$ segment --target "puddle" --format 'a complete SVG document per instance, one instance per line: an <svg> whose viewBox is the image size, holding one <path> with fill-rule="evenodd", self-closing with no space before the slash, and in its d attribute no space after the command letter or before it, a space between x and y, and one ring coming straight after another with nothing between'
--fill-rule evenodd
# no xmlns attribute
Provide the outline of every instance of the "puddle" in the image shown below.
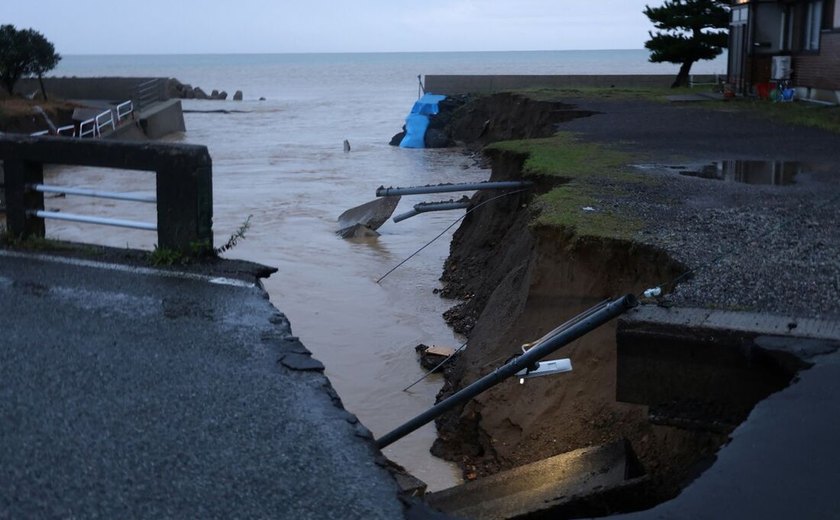
<svg viewBox="0 0 840 520"><path fill-rule="evenodd" d="M778 186L794 184L796 176L802 172L804 166L801 162L789 161L733 160L722 160L709 163L687 164L680 165L648 164L636 165L638 169L675 172L682 175L714 180L743 183L754 185L774 185Z"/></svg>

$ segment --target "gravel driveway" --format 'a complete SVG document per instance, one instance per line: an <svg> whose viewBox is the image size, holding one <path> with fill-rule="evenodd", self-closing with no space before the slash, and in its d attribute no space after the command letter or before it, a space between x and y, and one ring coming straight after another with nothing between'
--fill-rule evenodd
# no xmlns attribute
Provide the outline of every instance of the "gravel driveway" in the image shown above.
<svg viewBox="0 0 840 520"><path fill-rule="evenodd" d="M559 130L577 133L583 140L606 144L632 153L640 162L633 168L666 181L633 186L631 195L603 203L618 204L620 211L642 220L646 224L638 240L663 248L692 271L667 299L677 305L756 311L820 319L840 318L840 170L840 136L834 133L774 121L762 114L736 108L726 103L665 103L636 100L570 99L564 101L599 114L561 124ZM709 177L721 176L771 179L774 167L776 181L793 181L785 185L754 184L697 176L697 171ZM723 172L725 166L738 169L737 173Z"/></svg>

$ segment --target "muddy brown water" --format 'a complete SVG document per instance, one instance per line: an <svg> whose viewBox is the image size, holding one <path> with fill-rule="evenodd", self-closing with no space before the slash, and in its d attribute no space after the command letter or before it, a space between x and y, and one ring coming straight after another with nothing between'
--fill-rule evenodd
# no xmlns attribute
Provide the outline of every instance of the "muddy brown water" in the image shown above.
<svg viewBox="0 0 840 520"><path fill-rule="evenodd" d="M290 318L293 331L326 367L326 373L348 410L357 415L377 438L433 405L442 381L434 375L406 392L402 389L425 374L417 361L414 347L419 343L456 346L462 342L443 321L441 314L454 303L434 295L454 227L378 284L376 280L437 235L462 215L464 210L424 214L396 224L390 221L383 225L377 238L343 240L335 235L338 215L347 209L375 198L375 189L381 184L398 186L486 180L490 172L475 167L471 158L456 150L403 150L388 146L385 137L367 136L352 140L352 152L344 152L341 139L327 145L311 145L293 149L286 145L244 146L245 137L213 141L209 147L213 162L215 246L223 244L251 214L245 239L223 257L245 259L276 267L280 270L263 282L273 304ZM454 465L431 456L428 451L436 435L433 426L429 425L387 448L383 453L429 485L432 490L447 488L460 482L460 472ZM154 174L147 172L51 166L45 169L45 183L103 190L154 194ZM152 250L156 241L156 233L59 221L47 221L47 237L78 242ZM45 198L45 209L150 222L155 222L155 205L49 194ZM237 116L186 115L190 133L174 137L174 141L204 143L218 131L212 125L237 125ZM404 197L397 212L406 210L419 201L448 199L452 194ZM255 114L241 115L242 124L252 124Z"/></svg>

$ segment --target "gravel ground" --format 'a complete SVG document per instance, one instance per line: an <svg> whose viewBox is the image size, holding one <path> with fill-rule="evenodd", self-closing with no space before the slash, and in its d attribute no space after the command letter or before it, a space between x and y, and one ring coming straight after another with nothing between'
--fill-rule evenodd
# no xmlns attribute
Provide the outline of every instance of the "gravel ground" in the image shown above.
<svg viewBox="0 0 840 520"><path fill-rule="evenodd" d="M762 115L733 109L727 104L658 103L646 101L578 100L566 100L579 108L597 111L598 115L561 124L558 130L575 132L585 140L604 143L634 153L640 160L640 171L666 181L632 187L632 195L603 202L617 204L621 212L640 219L646 224L639 240L665 249L671 256L692 270L666 299L677 305L764 312L820 319L840 318L840 167L840 138L837 134L775 122ZM793 179L793 184L780 186L750 184L683 175L678 168L697 166L723 160L800 161L801 169Z"/></svg>

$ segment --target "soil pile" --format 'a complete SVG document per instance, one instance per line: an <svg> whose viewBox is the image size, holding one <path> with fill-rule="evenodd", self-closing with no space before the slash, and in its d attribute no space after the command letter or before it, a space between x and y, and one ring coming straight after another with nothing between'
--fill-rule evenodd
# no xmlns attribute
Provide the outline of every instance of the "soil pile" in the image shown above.
<svg viewBox="0 0 840 520"><path fill-rule="evenodd" d="M40 106L57 127L72 124L72 116L75 105L62 101L52 101L46 102L12 97L0 98L0 132L28 134L48 129L48 126L43 117L35 110L35 106Z"/></svg>

